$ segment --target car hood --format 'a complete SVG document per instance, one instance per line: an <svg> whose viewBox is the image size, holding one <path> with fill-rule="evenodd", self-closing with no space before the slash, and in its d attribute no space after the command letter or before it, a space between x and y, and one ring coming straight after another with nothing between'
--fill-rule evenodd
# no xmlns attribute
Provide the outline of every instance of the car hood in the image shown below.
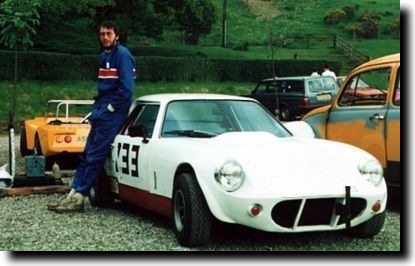
<svg viewBox="0 0 415 266"><path fill-rule="evenodd" d="M327 140L290 137L280 138L265 132L234 132L223 134L208 140L199 139L195 141L207 142L205 154L212 154L212 162L219 167L227 160L237 161L243 168L247 177L247 182L251 183L250 189L255 188L259 191L268 191L272 188L279 188L283 184L285 191L297 191L302 190L306 191L311 189L315 192L319 189L323 191L333 191L334 187L343 190L345 185L354 188L363 184L369 184L359 173L358 165L374 158L366 152L347 144Z"/></svg>

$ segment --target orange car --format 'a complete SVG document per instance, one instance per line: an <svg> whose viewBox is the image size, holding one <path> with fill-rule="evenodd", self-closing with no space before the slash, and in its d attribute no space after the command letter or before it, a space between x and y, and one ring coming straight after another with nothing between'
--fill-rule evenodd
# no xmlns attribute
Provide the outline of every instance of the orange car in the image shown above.
<svg viewBox="0 0 415 266"><path fill-rule="evenodd" d="M46 158L63 154L75 154L77 155L83 151L87 136L90 130L90 125L88 119L89 114L92 109L94 101L90 100L50 100L47 104L45 117L36 117L32 119L24 121L24 126L21 133L20 140L20 149L22 156L37 154L45 156Z"/></svg>
<svg viewBox="0 0 415 266"><path fill-rule="evenodd" d="M348 143L361 148L371 153L382 163L386 180L389 185L400 186L400 52L367 62L354 69L346 78L342 84L339 93L331 105L316 109L305 115L302 120L307 122L313 129L317 137Z"/></svg>

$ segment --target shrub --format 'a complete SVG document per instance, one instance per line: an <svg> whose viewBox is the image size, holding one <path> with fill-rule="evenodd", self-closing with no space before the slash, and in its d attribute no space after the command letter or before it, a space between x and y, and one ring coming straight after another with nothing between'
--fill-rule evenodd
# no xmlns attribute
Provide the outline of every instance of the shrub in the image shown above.
<svg viewBox="0 0 415 266"><path fill-rule="evenodd" d="M265 60L213 59L200 56L174 57L150 56L141 56L136 58L137 81L227 81L256 82L261 79L273 76L273 64L275 69L275 74L279 76L285 76L308 75L313 67L320 69L327 62L338 74L343 66L338 62L329 62L321 60L275 60L277 61ZM76 55L36 52L19 52L18 71L18 79L41 80L47 81L54 80L96 80L97 76L98 60L98 55ZM7 51L0 51L0 80L13 80L14 76L14 53Z"/></svg>

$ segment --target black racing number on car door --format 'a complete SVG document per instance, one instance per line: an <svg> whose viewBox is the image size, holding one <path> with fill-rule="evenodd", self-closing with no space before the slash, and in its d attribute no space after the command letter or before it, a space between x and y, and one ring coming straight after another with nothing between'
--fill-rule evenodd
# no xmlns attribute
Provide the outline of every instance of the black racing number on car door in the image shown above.
<svg viewBox="0 0 415 266"><path fill-rule="evenodd" d="M134 177L139 177L138 165L138 161L139 153L140 146L136 145L131 145L128 143L118 143L117 148L117 157L120 159L116 161L115 168L116 173L120 173Z"/></svg>
<svg viewBox="0 0 415 266"><path fill-rule="evenodd" d="M131 149L131 161L130 159L131 165L131 176L138 177L139 177L138 164L138 159L140 146L134 145L133 145Z"/></svg>

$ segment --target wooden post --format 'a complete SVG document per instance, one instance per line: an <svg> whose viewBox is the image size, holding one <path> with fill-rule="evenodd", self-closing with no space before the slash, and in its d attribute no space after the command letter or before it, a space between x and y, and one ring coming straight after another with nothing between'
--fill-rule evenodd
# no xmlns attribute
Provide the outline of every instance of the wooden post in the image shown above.
<svg viewBox="0 0 415 266"><path fill-rule="evenodd" d="M70 189L71 188L67 185L54 185L50 186L40 186L28 187L12 188L0 189L0 197L13 196L21 196L35 194L42 194L63 193L67 193Z"/></svg>

